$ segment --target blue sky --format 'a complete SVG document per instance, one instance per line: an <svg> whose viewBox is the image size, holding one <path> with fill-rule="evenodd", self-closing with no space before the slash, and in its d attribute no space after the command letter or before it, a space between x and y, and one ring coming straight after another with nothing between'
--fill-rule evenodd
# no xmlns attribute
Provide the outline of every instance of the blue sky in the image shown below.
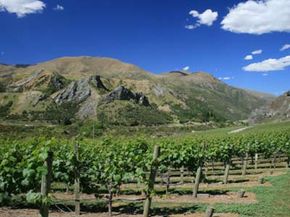
<svg viewBox="0 0 290 217"><path fill-rule="evenodd" d="M158 73L185 68L191 71L205 71L231 85L271 93L278 95L290 88L290 0L282 0L245 1L237 0L230 1L222 0L80 0L0 0L0 62L9 64L22 63L36 63L64 56L102 56L111 57L135 64L151 72ZM250 54L258 50L263 50L261 54ZM243 59L248 55L247 60Z"/></svg>

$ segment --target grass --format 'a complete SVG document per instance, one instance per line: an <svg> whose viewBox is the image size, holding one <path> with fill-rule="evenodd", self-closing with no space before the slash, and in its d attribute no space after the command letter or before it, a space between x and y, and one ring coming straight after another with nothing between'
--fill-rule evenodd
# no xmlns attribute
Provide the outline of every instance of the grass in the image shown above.
<svg viewBox="0 0 290 217"><path fill-rule="evenodd" d="M81 123L76 123L68 126L58 125L54 125L54 127L50 127L51 124L39 121L31 121L9 120L0 120L0 138L20 138L40 136L55 136L61 138L71 138L81 133L88 138L93 138L93 131L95 134L95 138L102 139L102 136L120 137L127 138L141 136L150 136L155 135L167 137L170 136L174 139L178 138L189 137L202 136L229 135L228 132L237 129L245 127L245 125L239 124L239 126L230 126L222 128L218 125L212 123L208 124L199 124L193 123L190 125L168 125L168 124L152 126L115 126L107 128L99 125L99 122L93 121ZM259 124L240 132L234 134L242 134L259 132L263 132L269 130L286 129L290 129L290 121L283 121L285 122L260 124ZM147 115L140 116L140 121L147 117ZM33 126L36 126L30 128L24 125L26 124ZM160 120L153 120L156 121L164 120L161 115ZM61 116L63 113L58 112ZM71 114L68 111L67 114Z"/></svg>
<svg viewBox="0 0 290 217"><path fill-rule="evenodd" d="M217 204L215 207L218 212L230 212L239 213L243 217L290 217L290 172L286 174L281 176L273 177L266 179L272 183L272 187L265 187L261 186L252 188L248 191L254 192L256 194L258 202L257 204L244 205L238 204L224 205L226 204Z"/></svg>

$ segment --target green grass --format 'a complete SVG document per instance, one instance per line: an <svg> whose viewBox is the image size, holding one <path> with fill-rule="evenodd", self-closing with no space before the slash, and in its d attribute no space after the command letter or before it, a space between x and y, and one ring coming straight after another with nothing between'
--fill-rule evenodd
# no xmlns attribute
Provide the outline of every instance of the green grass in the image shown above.
<svg viewBox="0 0 290 217"><path fill-rule="evenodd" d="M268 181L272 182L272 187L263 187L263 186L251 188L250 191L255 193L257 197L258 203L249 205L235 204L227 205L223 204L219 204L215 205L217 212L228 212L239 213L243 217L289 217L290 215L290 171L285 175L268 178Z"/></svg>

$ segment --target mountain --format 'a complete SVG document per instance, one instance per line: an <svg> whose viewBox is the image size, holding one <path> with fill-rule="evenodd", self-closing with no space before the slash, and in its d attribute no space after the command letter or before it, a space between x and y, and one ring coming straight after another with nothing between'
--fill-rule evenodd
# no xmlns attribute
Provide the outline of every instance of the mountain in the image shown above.
<svg viewBox="0 0 290 217"><path fill-rule="evenodd" d="M272 97L261 93L256 93L230 86L222 82L205 72L190 73L185 71L173 71L161 74L154 74L133 65L109 58L83 57L65 57L34 65L0 65L0 120L34 120L58 123L69 123L78 121L97 120L103 123L117 125L146 125L172 123L215 121L220 122L246 119L252 111L267 104Z"/></svg>
<svg viewBox="0 0 290 217"><path fill-rule="evenodd" d="M248 92L252 95L256 96L260 98L263 98L270 102L276 99L276 96L271 94L267 93L260 92L246 89L243 89Z"/></svg>
<svg viewBox="0 0 290 217"><path fill-rule="evenodd" d="M290 119L290 91L287 91L282 95L273 100L265 106L262 107L257 109L251 114L250 119L253 122L257 122L273 120L285 120Z"/></svg>
<svg viewBox="0 0 290 217"><path fill-rule="evenodd" d="M38 64L27 67L3 66L2 64L3 69L2 69L0 65L0 77L3 70L6 72L6 75L12 73L16 77L23 77L29 75L33 72L44 70L58 73L64 76L75 80L88 77L94 75L99 75L103 77L116 78L122 79L127 78L138 79L144 79L150 77L150 73L134 65L122 62L118 60L110 58L101 58L89 57L83 56L85 57L66 57L60 58L50 61ZM6 70L10 67L10 72Z"/></svg>

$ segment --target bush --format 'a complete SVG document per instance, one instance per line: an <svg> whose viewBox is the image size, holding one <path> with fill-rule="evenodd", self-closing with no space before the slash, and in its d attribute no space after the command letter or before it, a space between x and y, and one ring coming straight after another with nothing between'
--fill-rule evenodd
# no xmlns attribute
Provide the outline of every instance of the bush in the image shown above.
<svg viewBox="0 0 290 217"><path fill-rule="evenodd" d="M5 117L9 115L10 109L13 104L12 100L11 102L10 100L6 105L0 106L0 117Z"/></svg>

